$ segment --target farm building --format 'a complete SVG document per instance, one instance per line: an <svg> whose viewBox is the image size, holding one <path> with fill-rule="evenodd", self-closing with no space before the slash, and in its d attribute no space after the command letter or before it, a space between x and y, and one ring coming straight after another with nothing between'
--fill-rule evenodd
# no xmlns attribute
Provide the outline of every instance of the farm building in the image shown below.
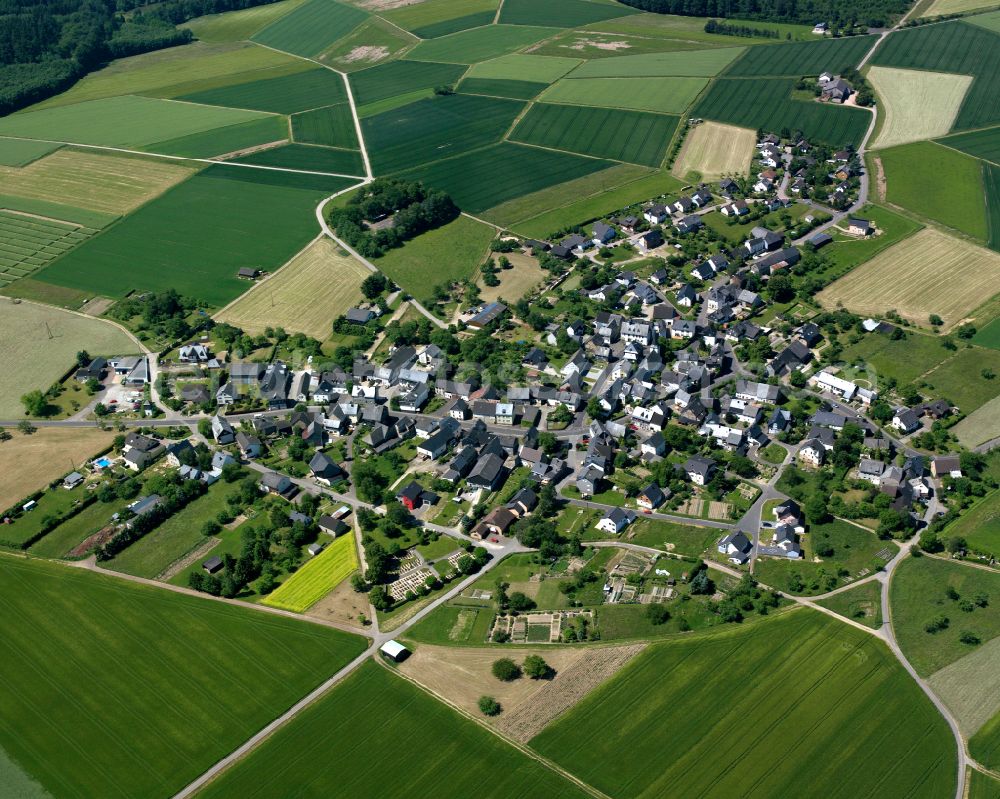
<svg viewBox="0 0 1000 799"><path fill-rule="evenodd" d="M410 654L407 648L395 640L389 640L380 647L380 653L387 658L397 663L406 659Z"/></svg>

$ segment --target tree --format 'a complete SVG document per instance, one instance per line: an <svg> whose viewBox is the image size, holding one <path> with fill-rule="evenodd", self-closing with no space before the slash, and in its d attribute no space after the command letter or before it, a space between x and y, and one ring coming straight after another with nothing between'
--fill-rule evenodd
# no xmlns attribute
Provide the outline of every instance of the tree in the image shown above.
<svg viewBox="0 0 1000 799"><path fill-rule="evenodd" d="M541 656L535 655L528 655L523 662L523 670L526 675L532 679L536 680L543 679L551 679L554 675L554 671Z"/></svg>
<svg viewBox="0 0 1000 799"><path fill-rule="evenodd" d="M369 597L371 603L376 609L384 612L388 610L392 607L393 601L384 585L376 585L370 590Z"/></svg>
<svg viewBox="0 0 1000 799"><path fill-rule="evenodd" d="M521 592L515 591L508 596L507 603L509 608L514 611L521 612L530 610L536 607L536 602Z"/></svg>
<svg viewBox="0 0 1000 799"><path fill-rule="evenodd" d="M26 414L30 416L44 416L47 409L48 403L45 394L39 390L33 390L21 396L21 401L24 406Z"/></svg>
<svg viewBox="0 0 1000 799"><path fill-rule="evenodd" d="M502 708L494 697L483 695L478 701L478 707L483 714L491 717L496 716L501 712Z"/></svg>
<svg viewBox="0 0 1000 799"><path fill-rule="evenodd" d="M379 297L387 287L387 278L381 273L373 273L364 279L360 287L363 295L369 300L373 300Z"/></svg>
<svg viewBox="0 0 1000 799"><path fill-rule="evenodd" d="M935 314L931 314L929 318L930 324L935 327L939 327L943 325L943 320L939 315Z"/></svg>
<svg viewBox="0 0 1000 799"><path fill-rule="evenodd" d="M658 626L667 622L670 618L670 613L666 606L660 603L652 603L646 606L645 615L652 625ZM699 574L705 574L703 572Z"/></svg>
<svg viewBox="0 0 1000 799"><path fill-rule="evenodd" d="M353 590L358 593L362 593L367 589L367 585L363 577L359 572L355 572L351 578L351 585Z"/></svg>
<svg viewBox="0 0 1000 799"><path fill-rule="evenodd" d="M768 294L772 301L780 303L789 301L794 295L794 291L790 277L785 274L779 273L771 276L768 282L767 287Z"/></svg>
<svg viewBox="0 0 1000 799"><path fill-rule="evenodd" d="M37 428L28 421L23 419L17 426L18 431L25 435L30 435L36 432Z"/></svg>
<svg viewBox="0 0 1000 799"><path fill-rule="evenodd" d="M978 635L971 631L966 630L961 633L960 638L961 642L968 645L978 645L982 641Z"/></svg>
<svg viewBox="0 0 1000 799"><path fill-rule="evenodd" d="M500 658L493 663L491 671L494 677L499 680L505 682L511 682L521 677L522 673L521 669L514 661L509 658Z"/></svg>
<svg viewBox="0 0 1000 799"><path fill-rule="evenodd" d="M82 368L87 366L91 362L91 357L89 353L85 350L81 350L76 353L76 363L78 367Z"/></svg>
<svg viewBox="0 0 1000 799"><path fill-rule="evenodd" d="M691 579L689 584L691 594L702 595L708 595L714 593L715 587L713 581L709 578L707 568L701 568Z"/></svg>

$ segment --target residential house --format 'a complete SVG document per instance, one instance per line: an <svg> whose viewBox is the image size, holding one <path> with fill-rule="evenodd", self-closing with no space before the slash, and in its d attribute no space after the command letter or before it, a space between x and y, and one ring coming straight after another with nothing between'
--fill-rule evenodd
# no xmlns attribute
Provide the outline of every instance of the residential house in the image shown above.
<svg viewBox="0 0 1000 799"><path fill-rule="evenodd" d="M748 562L753 548L753 544L746 534L742 530L737 530L724 537L718 542L717 549L719 553L724 555L732 562L738 565L742 565Z"/></svg>
<svg viewBox="0 0 1000 799"><path fill-rule="evenodd" d="M597 529L610 535L618 535L635 520L635 514L631 511L616 507L607 512L604 517L597 522L595 526Z"/></svg>
<svg viewBox="0 0 1000 799"><path fill-rule="evenodd" d="M648 511L656 510L667 498L662 489L655 483L651 483L638 494L637 501L638 506Z"/></svg>
<svg viewBox="0 0 1000 799"><path fill-rule="evenodd" d="M702 456L692 456L683 464L682 468L690 480L696 485L703 486L709 483L716 470L716 464L713 459Z"/></svg>

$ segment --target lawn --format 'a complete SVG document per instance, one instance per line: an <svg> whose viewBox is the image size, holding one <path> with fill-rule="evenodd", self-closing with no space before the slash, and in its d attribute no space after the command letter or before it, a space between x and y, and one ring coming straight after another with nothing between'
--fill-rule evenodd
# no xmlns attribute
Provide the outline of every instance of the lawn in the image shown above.
<svg viewBox="0 0 1000 799"><path fill-rule="evenodd" d="M0 531L0 545L14 549L27 549L32 542L40 538L40 532L49 519L64 516L69 513L85 499L91 496L81 485L69 491L58 485L46 489L42 495L35 500L36 505L31 511L24 514L9 524L4 524ZM27 496L28 492L1 506L5 510L9 507L14 507ZM43 488L43 485L37 485L33 488Z"/></svg>
<svg viewBox="0 0 1000 799"><path fill-rule="evenodd" d="M358 148L358 140L353 118L348 104L341 104L296 114L291 117L292 135L296 142L354 149Z"/></svg>
<svg viewBox="0 0 1000 799"><path fill-rule="evenodd" d="M365 266L345 253L332 241L324 237L314 242L274 275L244 294L215 317L255 335L262 333L265 328L280 326L288 331L301 332L321 340L329 334L333 320L361 301L360 283L370 274Z"/></svg>
<svg viewBox="0 0 1000 799"><path fill-rule="evenodd" d="M416 91L432 89L437 86L455 84L465 72L465 67L460 65L400 60L355 72L350 75L350 82L357 106L365 106L402 95L407 95Z"/></svg>
<svg viewBox="0 0 1000 799"><path fill-rule="evenodd" d="M344 176L357 176L359 181L365 174L364 164L360 151L305 144L289 144L263 150L233 159L233 163L241 163Z"/></svg>
<svg viewBox="0 0 1000 799"><path fill-rule="evenodd" d="M305 0L282 0L267 5L252 7L230 12L197 17L181 26L190 29L199 40L207 42L221 42L238 41L250 38L253 34L302 5Z"/></svg>
<svg viewBox="0 0 1000 799"><path fill-rule="evenodd" d="M689 130L672 169L672 174L681 179L697 175L699 180L714 180L727 175L745 175L749 173L750 165L756 150L756 131L729 125L706 121Z"/></svg>
<svg viewBox="0 0 1000 799"><path fill-rule="evenodd" d="M871 63L876 65L915 69L976 76L966 96L954 125L956 130L985 127L1000 122L1000 83L995 79L1000 70L1000 39L995 32L961 21L918 27L893 33L874 54Z"/></svg>
<svg viewBox="0 0 1000 799"><path fill-rule="evenodd" d="M641 514L639 519L621 536L621 540L628 543L660 549L678 554L693 556L700 556L715 543L723 531L713 528L682 524L653 519L642 518ZM591 526L583 535L584 539L593 538L608 538L607 534L602 533Z"/></svg>
<svg viewBox="0 0 1000 799"><path fill-rule="evenodd" d="M956 756L952 736L944 720L879 640L818 613L799 610L740 629L731 627L652 646L531 740L531 747L607 795L615 797L702 796L746 796L750 788L756 796L882 796L888 780L897 794L915 797L940 797L954 790ZM719 664L738 662L740 677ZM779 685L796 685L795 690L775 690Z"/></svg>
<svg viewBox="0 0 1000 799"><path fill-rule="evenodd" d="M71 288L120 297L132 290L161 290L172 288L218 307L245 291L248 284L235 276L239 268L248 265L270 271L282 265L315 236L314 208L323 198L350 184L349 180L216 165L181 184L40 272L38 279Z"/></svg>
<svg viewBox="0 0 1000 799"><path fill-rule="evenodd" d="M41 557L80 559L85 553L77 552L70 558L70 553L93 535L109 524L114 513L122 512L130 500L115 500L110 503L97 502L90 505L58 526L29 548L29 553Z"/></svg>
<svg viewBox="0 0 1000 799"><path fill-rule="evenodd" d="M289 114L348 101L343 77L329 69L317 68L312 70L276 77L259 79L243 83L191 93L177 98L188 102L285 114Z"/></svg>
<svg viewBox="0 0 1000 799"><path fill-rule="evenodd" d="M206 493L169 518L151 532L129 546L104 566L113 570L150 579L156 578L175 562L204 543L206 539L201 530L205 522L215 519L219 512L227 508L226 499L236 491L235 487L220 480L212 485Z"/></svg>
<svg viewBox="0 0 1000 799"><path fill-rule="evenodd" d="M395 797L509 797L542 795L556 799L586 796L580 788L485 730L409 682L370 661L215 781L198 794L203 799L289 795L301 797L343 797L376 796L385 789L387 775L391 772ZM385 734L389 731L408 743L405 757L400 758L384 748ZM331 736L341 744L330 747Z"/></svg>
<svg viewBox="0 0 1000 799"><path fill-rule="evenodd" d="M327 546L321 553L310 560L265 599L264 604L295 612L304 612L325 596L358 568L358 560L354 536L348 533L332 542L327 542L326 536L322 536L319 540Z"/></svg>
<svg viewBox="0 0 1000 799"><path fill-rule="evenodd" d="M409 54L412 59L422 61L471 64L483 61L516 51L544 39L558 31L553 28L524 26L520 25L490 25L455 33L419 43Z"/></svg>
<svg viewBox="0 0 1000 799"><path fill-rule="evenodd" d="M868 76L878 94L884 116L881 129L874 143L873 147L887 147L941 136L950 131L973 78L967 75L957 75L875 66L870 69Z"/></svg>
<svg viewBox="0 0 1000 799"><path fill-rule="evenodd" d="M501 298L514 302L523 297L527 296L529 292L547 281L551 276L539 266L537 259L521 253L516 252L505 255L513 266L511 270L499 270L496 275L501 284L495 287L481 286L480 297L485 302L491 302ZM532 293L532 299L536 296Z"/></svg>
<svg viewBox="0 0 1000 799"><path fill-rule="evenodd" d="M856 67L864 55L877 41L872 35L840 38L824 38L816 41L791 43L772 48L751 48L725 73L731 77L772 76L798 77L806 75L816 76L825 71L839 73L850 67Z"/></svg>
<svg viewBox="0 0 1000 799"><path fill-rule="evenodd" d="M252 36L252 41L280 50L306 57L316 56L367 19L367 14L358 8L335 0L308 0L304 4L279 18Z"/></svg>
<svg viewBox="0 0 1000 799"><path fill-rule="evenodd" d="M126 96L87 101L72 105L27 112L0 119L0 135L65 142L132 148L140 147L196 133L200 133L261 118L261 113L247 110L184 104L162 99L136 96Z"/></svg>
<svg viewBox="0 0 1000 799"><path fill-rule="evenodd" d="M467 217L460 216L447 225L424 233L406 243L403 247L390 250L375 263L386 275L420 302L427 303L433 299L433 288L438 285L470 278L484 260L490 243L496 234L495 230L487 225Z"/></svg>
<svg viewBox="0 0 1000 799"><path fill-rule="evenodd" d="M981 162L960 152L929 142L917 142L882 151L880 155L887 184L886 198L889 202L967 234L981 241L986 241L988 234L984 198Z"/></svg>
<svg viewBox="0 0 1000 799"><path fill-rule="evenodd" d="M674 76L711 77L717 74L745 50L741 47L630 55L588 61L572 73L571 78L614 77L667 77Z"/></svg>
<svg viewBox="0 0 1000 799"><path fill-rule="evenodd" d="M5 558L0 561L0 592L7 617L2 655L4 723L0 728L0 747L52 796L171 796L363 650L364 639L334 630L113 579L54 564Z"/></svg>
<svg viewBox="0 0 1000 799"><path fill-rule="evenodd" d="M101 320L69 313L60 309L22 302L15 304L9 300L1 300L3 309L0 318L0 367L7 376L0 388L0 416L6 419L20 419L25 414L19 398L29 391L37 389L45 390L67 372L74 365L76 353L85 349L92 355L112 356L137 352L137 344L117 327ZM64 459L58 468L66 472L68 464Z"/></svg>
<svg viewBox="0 0 1000 799"><path fill-rule="evenodd" d="M3 193L45 201L64 204L116 215L124 215L158 196L194 173L194 166L167 160L88 150L64 148L21 169L3 173Z"/></svg>
<svg viewBox="0 0 1000 799"><path fill-rule="evenodd" d="M59 148L61 145L55 143L18 139L0 139L0 166L17 167L23 167Z"/></svg>
<svg viewBox="0 0 1000 799"><path fill-rule="evenodd" d="M564 79L555 84L541 96L547 102L678 114L684 111L706 86L708 79L697 77L666 77L653 80L630 77L618 78L603 78Z"/></svg>
<svg viewBox="0 0 1000 799"><path fill-rule="evenodd" d="M889 558L879 558L875 554L885 549L894 555L898 548L890 542L881 541L872 532L850 522L835 519L829 523L810 526L802 539L803 557L800 561L785 558L761 557L756 561L754 573L761 582L792 594L809 596L826 592L872 572ZM761 533L762 544L769 544L769 533ZM832 549L832 554L818 555L826 546ZM821 558L820 562L813 561L814 556ZM848 573L843 577L839 576L842 571Z"/></svg>
<svg viewBox="0 0 1000 799"><path fill-rule="evenodd" d="M522 103L509 100L457 94L427 99L363 119L362 127L373 170L378 174L390 173L455 155L500 141L524 107Z"/></svg>
<svg viewBox="0 0 1000 799"><path fill-rule="evenodd" d="M474 78L496 80L510 80L534 82L553 83L583 63L580 59L522 54L510 54L471 65L466 78Z"/></svg>
<svg viewBox="0 0 1000 799"><path fill-rule="evenodd" d="M995 293L995 287L1000 275L1000 255L932 228L926 228L883 251L819 293L816 298L826 307L833 308L839 304L860 315L879 315L890 309L919 325L926 325L931 314L940 315L947 331ZM948 292L941 293L941 277L948 275Z"/></svg>
<svg viewBox="0 0 1000 799"><path fill-rule="evenodd" d="M818 604L852 620L874 629L880 629L883 623L881 608L881 584L877 581L869 581L825 599L819 601Z"/></svg>
<svg viewBox="0 0 1000 799"><path fill-rule="evenodd" d="M545 147L654 167L660 165L678 122L678 117L650 113L588 107L537 103L523 116L509 138L513 140Z"/></svg>
<svg viewBox="0 0 1000 799"><path fill-rule="evenodd" d="M800 130L806 138L838 147L849 145L858 146L871 122L870 112L861 109L828 105L810 101L791 100L791 95L795 82L793 78L773 78L743 79L721 78L714 81L695 106L692 115L755 130L759 128L769 131L779 132L784 128ZM753 48L763 53L772 53L776 48Z"/></svg>
<svg viewBox="0 0 1000 799"><path fill-rule="evenodd" d="M605 169L612 164L608 161L503 142L497 145L419 167L399 175L403 179L423 181L427 185L447 191L463 211L475 214L510 200Z"/></svg>
<svg viewBox="0 0 1000 799"><path fill-rule="evenodd" d="M960 641L961 633L969 629L986 642L1000 634L1000 574L929 557L906 559L894 573L890 588L890 597L894 628L899 645L919 674L929 676L975 651L975 647ZM964 600L974 600L980 593L989 599L986 607L975 606L971 612L963 611L958 604ZM949 620L947 628L931 633L924 630L927 623L941 615ZM945 594L948 587L954 588L961 599L951 599Z"/></svg>
<svg viewBox="0 0 1000 799"><path fill-rule="evenodd" d="M546 25L555 27L574 28L593 23L599 23L611 19L637 13L634 9L619 4L590 2L586 0L546 0L542 3L537 0L504 0L498 22L519 25Z"/></svg>

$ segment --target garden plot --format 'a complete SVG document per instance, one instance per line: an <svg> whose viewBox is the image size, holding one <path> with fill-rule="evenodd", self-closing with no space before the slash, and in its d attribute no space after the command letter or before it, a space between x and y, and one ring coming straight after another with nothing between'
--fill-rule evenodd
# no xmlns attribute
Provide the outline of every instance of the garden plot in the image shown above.
<svg viewBox="0 0 1000 799"><path fill-rule="evenodd" d="M28 276L75 247L97 232L93 229L58 220L35 217L18 212L0 209L0 287L5 286L18 279Z"/></svg>
<svg viewBox="0 0 1000 799"><path fill-rule="evenodd" d="M944 321L946 330L956 325L988 297L994 295L1000 278L1000 255L932 228L926 228L881 253L822 291L817 297L826 308L841 306L861 315L883 315L887 309L894 309L903 317L918 324L926 324L930 314L938 314ZM944 281L948 287L947 293L940 290Z"/></svg>
<svg viewBox="0 0 1000 799"><path fill-rule="evenodd" d="M950 131L973 80L972 76L875 66L870 69L868 75L879 95L884 116L882 127L873 147L885 147L942 136Z"/></svg>
<svg viewBox="0 0 1000 799"><path fill-rule="evenodd" d="M697 173L701 180L714 181L725 175L747 175L755 151L756 135L754 130L709 121L705 121L695 126L689 131L671 171L677 178L686 179L689 174Z"/></svg>

